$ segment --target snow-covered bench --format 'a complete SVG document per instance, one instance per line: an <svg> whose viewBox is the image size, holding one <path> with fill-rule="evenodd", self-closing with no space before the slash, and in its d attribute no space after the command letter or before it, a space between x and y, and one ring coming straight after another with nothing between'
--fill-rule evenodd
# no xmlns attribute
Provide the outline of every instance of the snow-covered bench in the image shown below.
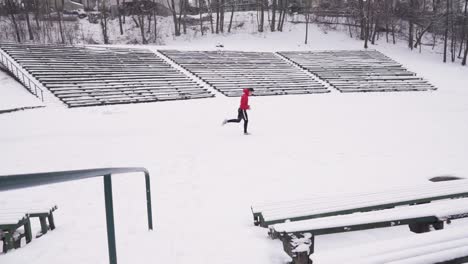
<svg viewBox="0 0 468 264"><path fill-rule="evenodd" d="M11 249L21 247L21 238L25 237L27 244L32 240L31 218L38 218L41 229L35 237L39 237L45 234L50 230L55 229L55 223L53 213L58 207L56 205L50 206L46 206L34 204L29 206L20 206L16 207L8 204L6 206L2 204L2 208L0 208L0 236L3 243L3 252L6 252ZM20 231L17 229L23 227L24 229Z"/></svg>
<svg viewBox="0 0 468 264"><path fill-rule="evenodd" d="M160 50L160 52L179 65L215 88L226 96L237 96L242 94L242 89L247 88L255 88L253 95L273 95L296 94L326 93L330 91L322 84L308 74L287 62L270 52L206 51L192 51Z"/></svg>
<svg viewBox="0 0 468 264"><path fill-rule="evenodd" d="M290 60L302 68L316 75L330 84L341 92L398 91L410 91L433 90L436 88L421 78L415 76L416 74L406 69L400 64L396 62L377 51L325 51L323 52L280 52L279 54ZM347 87L342 87L344 81Z"/></svg>
<svg viewBox="0 0 468 264"><path fill-rule="evenodd" d="M454 181L449 181L433 183L429 183L392 188L364 193L354 193L343 195L316 195L309 198L289 201L282 201L256 204L252 206L252 211L255 225L266 227L272 224L281 223L288 221L296 221L321 217L384 209L402 205L407 205L430 202L443 199L464 197L468 197L468 180L458 180Z"/></svg>
<svg viewBox="0 0 468 264"><path fill-rule="evenodd" d="M310 262L303 263L326 264L348 263L371 264L383 263L402 264L410 264L459 263L468 263L468 229L466 225L447 229L441 230L428 233L406 236L399 238L380 241L375 241L371 243L362 244L341 249L319 252L310 256ZM298 254L307 255L306 251Z"/></svg>
<svg viewBox="0 0 468 264"><path fill-rule="evenodd" d="M389 209L367 212L325 217L307 220L270 225L269 230L269 235L273 238L279 238L283 243L283 248L295 261L295 263L308 263L303 261L305 260L304 252L311 255L314 251L314 244L315 236L337 233L403 225L409 225L411 231L418 233L428 232L431 225L435 230L443 229L445 221L450 224L451 220L468 217L468 198L454 199L409 206L402 206Z"/></svg>
<svg viewBox="0 0 468 264"><path fill-rule="evenodd" d="M21 247L21 240L24 236L28 244L32 239L32 234L30 221L29 216L23 213L0 213L0 240L3 244L2 248L2 252L5 253L12 249ZM22 232L17 230L22 227L23 227Z"/></svg>
<svg viewBox="0 0 468 264"><path fill-rule="evenodd" d="M110 104L131 103L202 98L214 97L212 93L184 74L173 67L154 53L147 50L133 49L78 47L51 45L25 44L1 44L0 48L63 102L70 107ZM72 93L65 93L69 88Z"/></svg>

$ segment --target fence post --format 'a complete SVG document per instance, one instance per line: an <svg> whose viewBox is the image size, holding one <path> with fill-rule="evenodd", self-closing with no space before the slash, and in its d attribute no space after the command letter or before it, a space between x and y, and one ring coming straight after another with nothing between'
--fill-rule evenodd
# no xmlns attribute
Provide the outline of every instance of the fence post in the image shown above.
<svg viewBox="0 0 468 264"><path fill-rule="evenodd" d="M114 216L113 211L113 207L112 186L111 175L104 175L104 188L105 202L106 212L107 232L108 240L109 264L117 264L116 248L115 233Z"/></svg>
<svg viewBox="0 0 468 264"><path fill-rule="evenodd" d="M153 230L152 211L151 199L150 182L149 173L145 172L146 193L147 203L148 224L148 226L149 230Z"/></svg>

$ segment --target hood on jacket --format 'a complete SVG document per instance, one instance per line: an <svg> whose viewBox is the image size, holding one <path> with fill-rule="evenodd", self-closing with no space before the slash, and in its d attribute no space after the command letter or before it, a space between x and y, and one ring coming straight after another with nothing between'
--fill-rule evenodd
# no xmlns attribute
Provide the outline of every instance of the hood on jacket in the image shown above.
<svg viewBox="0 0 468 264"><path fill-rule="evenodd" d="M243 91L244 94L249 94L247 93L252 92L255 90L252 88L244 88Z"/></svg>

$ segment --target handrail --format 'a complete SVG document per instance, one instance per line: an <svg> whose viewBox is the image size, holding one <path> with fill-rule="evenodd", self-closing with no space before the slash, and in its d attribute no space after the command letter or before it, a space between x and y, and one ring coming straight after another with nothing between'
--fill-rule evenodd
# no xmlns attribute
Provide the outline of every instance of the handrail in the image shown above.
<svg viewBox="0 0 468 264"><path fill-rule="evenodd" d="M112 184L111 179L112 174L143 172L145 176L146 194L147 203L148 225L149 230L153 230L151 201L150 180L149 173L146 168L138 167L122 167L120 168L102 168L78 170L62 171L26 174L8 175L0 176L0 192L43 185L79 180L97 177L103 177L104 181L104 190L106 210L107 233L108 239L109 263L113 264L117 263L114 220L113 209Z"/></svg>
<svg viewBox="0 0 468 264"><path fill-rule="evenodd" d="M3 64L8 71L18 78L19 81L23 83L23 84L26 88L28 90L43 102L44 102L44 92L42 88L40 87L30 78L21 70L14 64L11 61L8 57L4 55L1 48L0 49L0 63Z"/></svg>

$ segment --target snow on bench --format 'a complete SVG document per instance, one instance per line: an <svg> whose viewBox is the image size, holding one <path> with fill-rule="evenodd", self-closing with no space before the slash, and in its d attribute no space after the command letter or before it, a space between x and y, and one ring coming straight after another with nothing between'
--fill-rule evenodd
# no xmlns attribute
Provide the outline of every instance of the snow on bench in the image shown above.
<svg viewBox="0 0 468 264"><path fill-rule="evenodd" d="M324 51L322 52L282 52L278 53L304 69L316 75L320 78L326 81L341 92L365 92L372 91L372 87L373 81L378 81L379 85L384 86L388 84L393 87L384 90L380 87L373 91L398 91L435 90L436 88L421 78L415 76L415 74L407 70L400 64L387 57L381 53L376 51ZM346 81L351 89L344 89L339 84ZM361 90L362 81L366 81L370 86ZM415 82L421 86L417 90L411 85ZM398 80L402 81L396 86L393 84Z"/></svg>
<svg viewBox="0 0 468 264"><path fill-rule="evenodd" d="M35 204L34 203L28 206L16 206L12 207L11 204L3 202L0 211L0 239L3 243L3 252L5 253L11 249L21 247L21 238L25 237L26 243L30 243L32 239L32 232L30 218L38 218L40 223L41 229L39 233L35 237L39 237L47 233L49 229L51 230L55 229L55 223L53 213L58 207L56 205L50 206L46 206ZM17 230L23 226L23 230L19 231L19 230Z"/></svg>
<svg viewBox="0 0 468 264"><path fill-rule="evenodd" d="M319 252L310 256L310 263L325 264L350 263L371 264L382 263L405 264L424 264L445 263L451 261L450 263L461 263L468 262L468 229L466 225L437 231L381 241L378 241L326 252Z"/></svg>
<svg viewBox="0 0 468 264"><path fill-rule="evenodd" d="M468 217L468 198L456 199L432 202L427 204L423 204L397 207L389 209L367 212L333 216L293 222L271 225L269 228L269 235L273 238L278 238L283 242L283 246L285 250L291 257L303 260L305 256L297 257L306 253L297 254L299 252L306 252L310 254L314 253L314 236L376 228L389 227L400 225L409 225L411 231L418 233L428 232L431 225L436 229L443 229L445 221L450 224L451 220Z"/></svg>
<svg viewBox="0 0 468 264"><path fill-rule="evenodd" d="M443 199L462 197L468 196L468 180L458 180L434 183L428 183L394 188L372 192L341 195L329 195L313 196L309 198L300 200L284 201L252 205L252 211L255 225L266 227L272 224L281 223L287 221L295 221L327 216L369 211L394 207L400 205L407 205L428 202Z"/></svg>
<svg viewBox="0 0 468 264"><path fill-rule="evenodd" d="M110 104L132 103L203 98L214 97L212 93L156 55L148 50L138 49L79 47L70 46L0 43L0 48L19 64L63 102L70 107ZM145 85L150 86L153 91L142 96L137 89L126 89L123 94L119 87L126 86L136 87ZM76 96L82 98L79 100L71 100L62 93L56 92L66 90L67 88L71 89ZM90 94L88 90L95 87L103 87L108 88L97 93ZM181 92L182 86L189 88ZM156 92L155 89L162 89L161 93ZM172 88L172 93L167 91Z"/></svg>
<svg viewBox="0 0 468 264"><path fill-rule="evenodd" d="M242 93L242 89L250 87L255 89L254 95L268 95L326 93L330 91L325 86L306 73L280 58L273 53L267 52L249 52L227 51L188 51L166 50L160 50L158 51L179 65L215 88L226 96L237 96ZM269 87L274 87L279 85L285 88L281 91L271 91ZM287 90L290 86L295 86L294 91ZM296 85L299 83L302 85L300 88ZM257 93L257 88L263 91Z"/></svg>

